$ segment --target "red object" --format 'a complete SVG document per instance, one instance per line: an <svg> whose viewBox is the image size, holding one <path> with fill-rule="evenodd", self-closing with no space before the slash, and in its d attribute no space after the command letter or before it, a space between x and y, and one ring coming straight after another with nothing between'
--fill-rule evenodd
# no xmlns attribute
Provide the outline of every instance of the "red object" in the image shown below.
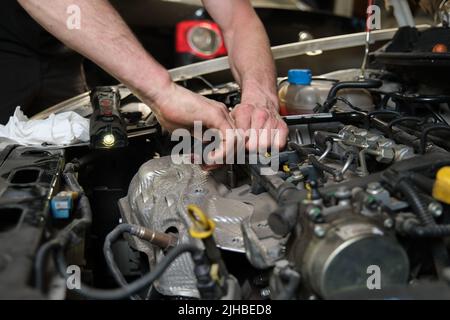
<svg viewBox="0 0 450 320"><path fill-rule="evenodd" d="M183 21L177 24L176 29L176 49L177 53L189 53L203 59L211 59L228 54L223 39L222 32L217 24L211 21L207 20L186 20L188 21ZM197 50L197 49L191 46L188 38L189 34L192 29L198 27L202 27L214 31L219 37L220 42L218 46L216 51L210 54L206 54Z"/></svg>
<svg viewBox="0 0 450 320"><path fill-rule="evenodd" d="M111 116L112 114L112 101L109 99L101 99L99 102L101 109L101 111L102 115L107 116Z"/></svg>
<svg viewBox="0 0 450 320"><path fill-rule="evenodd" d="M448 51L448 49L446 45L441 43L437 44L433 47L433 48L432 52L435 53L447 53Z"/></svg>

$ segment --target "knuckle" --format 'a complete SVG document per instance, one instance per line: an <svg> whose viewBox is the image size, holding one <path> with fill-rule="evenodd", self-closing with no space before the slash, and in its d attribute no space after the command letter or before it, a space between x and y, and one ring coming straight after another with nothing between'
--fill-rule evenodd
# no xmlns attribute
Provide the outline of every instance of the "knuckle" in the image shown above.
<svg viewBox="0 0 450 320"><path fill-rule="evenodd" d="M265 110L259 109L254 111L254 116L257 121L266 121L269 117L269 115L267 111Z"/></svg>

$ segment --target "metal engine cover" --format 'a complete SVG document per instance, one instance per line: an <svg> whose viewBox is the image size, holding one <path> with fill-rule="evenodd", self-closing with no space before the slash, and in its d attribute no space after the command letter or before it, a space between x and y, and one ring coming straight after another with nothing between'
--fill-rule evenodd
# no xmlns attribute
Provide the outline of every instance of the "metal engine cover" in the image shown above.
<svg viewBox="0 0 450 320"><path fill-rule="evenodd" d="M253 207L241 201L224 197L230 190L217 183L210 177L208 172L202 170L200 166L188 164L173 164L171 157L155 158L144 164L131 182L127 198L120 199L119 204L124 220L128 223L139 225L160 232L172 232L178 234L179 242L185 242L194 241L189 237L188 230L191 223L188 218L186 209L188 204L195 204L202 208L216 223L215 237L218 246L225 250L245 253L241 225L242 221L253 214ZM193 271L193 264L190 256L185 254L174 262L154 285L155 289L161 294L169 296L200 297L196 288L196 281ZM150 266L156 265L163 257L163 253L160 249L138 239L132 237L129 242L137 250L145 253L148 257ZM203 245L199 241L198 246Z"/></svg>

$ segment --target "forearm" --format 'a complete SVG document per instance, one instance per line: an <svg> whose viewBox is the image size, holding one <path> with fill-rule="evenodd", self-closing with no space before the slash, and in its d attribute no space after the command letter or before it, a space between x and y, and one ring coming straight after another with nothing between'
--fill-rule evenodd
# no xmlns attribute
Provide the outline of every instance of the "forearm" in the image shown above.
<svg viewBox="0 0 450 320"><path fill-rule="evenodd" d="M255 99L254 94L259 94L261 90L269 94L270 98L276 101L276 71L269 41L263 26L259 19L254 15L249 15L239 14L233 20L232 27L224 33L229 53L230 63L232 71L236 79L240 83L243 93L243 102L250 101Z"/></svg>
<svg viewBox="0 0 450 320"><path fill-rule="evenodd" d="M48 31L69 47L90 59L130 88L134 92L147 100L154 100L164 87L170 85L170 77L167 71L148 54L116 11L106 0L17 0L27 12ZM81 28L72 30L67 27L67 20L69 16L66 9L71 5L78 5L81 10Z"/></svg>
<svg viewBox="0 0 450 320"><path fill-rule="evenodd" d="M272 54L268 37L261 22L252 7L250 1L246 0L202 0L205 6L210 14L222 29L229 54L231 69L235 78L241 86L242 90L242 102L277 107L276 80L276 72Z"/></svg>

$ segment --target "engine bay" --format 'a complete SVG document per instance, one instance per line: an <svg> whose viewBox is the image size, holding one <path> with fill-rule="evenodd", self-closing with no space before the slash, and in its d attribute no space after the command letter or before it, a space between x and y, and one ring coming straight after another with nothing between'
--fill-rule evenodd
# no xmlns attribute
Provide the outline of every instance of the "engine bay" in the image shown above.
<svg viewBox="0 0 450 320"><path fill-rule="evenodd" d="M394 55L389 50L373 53L371 67L362 79L359 69L342 70L312 78L314 101L311 110L285 110L283 117L291 132L286 150L266 155L269 163L276 157L278 169L274 175L261 174L268 164L226 165L211 171L195 164L176 164L170 155L175 141L159 125L155 117L140 111L124 111L124 106L138 102L136 97L119 92L124 120L128 129L128 140L121 148L93 150L87 146L60 148L38 148L8 145L1 152L2 193L0 199L0 295L5 298L94 299L241 299L245 300L340 299L419 299L425 295L439 299L450 297L450 262L448 254L450 231L450 143L448 139L450 115L450 93L447 81L434 81L433 73L442 76L449 64L448 53L434 57ZM237 83L213 84L200 77L184 82L187 88L234 108L241 100ZM79 287L76 280L71 291L66 285L77 272L81 273ZM417 77L418 62L427 75ZM288 79L279 78L280 93Z"/></svg>

